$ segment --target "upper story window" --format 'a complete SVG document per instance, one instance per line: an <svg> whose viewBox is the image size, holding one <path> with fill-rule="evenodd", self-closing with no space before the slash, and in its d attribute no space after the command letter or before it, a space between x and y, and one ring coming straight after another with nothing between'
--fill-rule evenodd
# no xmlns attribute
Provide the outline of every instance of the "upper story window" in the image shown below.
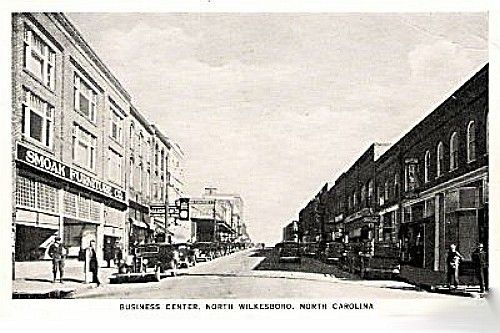
<svg viewBox="0 0 500 333"><path fill-rule="evenodd" d="M132 149L132 151L135 147L135 130L134 125L135 124L131 123L129 134L130 149Z"/></svg>
<svg viewBox="0 0 500 333"><path fill-rule="evenodd" d="M27 69L39 79L48 87L54 90L55 82L55 52L42 38L29 27L25 25L24 30L24 67Z"/></svg>
<svg viewBox="0 0 500 333"><path fill-rule="evenodd" d="M389 182L387 181L385 181L384 186L384 199L386 202L389 198Z"/></svg>
<svg viewBox="0 0 500 333"><path fill-rule="evenodd" d="M143 132L139 132L137 144L138 148L138 153L139 157L142 157L144 152L143 150L144 146L144 137L142 133Z"/></svg>
<svg viewBox="0 0 500 333"><path fill-rule="evenodd" d="M436 177L440 177L441 176L443 171L444 171L444 147L442 142L439 142L437 146L436 159Z"/></svg>
<svg viewBox="0 0 500 333"><path fill-rule="evenodd" d="M400 184L399 175L397 172L394 177L394 192L395 198L398 198L400 190Z"/></svg>
<svg viewBox="0 0 500 333"><path fill-rule="evenodd" d="M79 125L75 124L73 128L73 160L75 164L81 167L91 170L95 170L96 158L97 138L93 135L85 130L81 127Z"/></svg>
<svg viewBox="0 0 500 333"><path fill-rule="evenodd" d="M51 149L53 140L53 131L54 109L52 106L27 89L23 88L22 121L22 132L25 137L32 139L45 146Z"/></svg>
<svg viewBox="0 0 500 333"><path fill-rule="evenodd" d="M116 110L112 105L110 108L110 137L120 144L122 144L123 140L123 134L122 136L123 126L123 119L120 114L118 110Z"/></svg>
<svg viewBox="0 0 500 333"><path fill-rule="evenodd" d="M165 155L164 151L162 148L161 153L160 168L162 172L164 171L165 163L165 159L164 155Z"/></svg>
<svg viewBox="0 0 500 333"><path fill-rule="evenodd" d="M117 152L110 148L108 152L109 153L108 160L108 176L111 181L117 184L121 185L122 183L122 173L123 159L121 155Z"/></svg>
<svg viewBox="0 0 500 333"><path fill-rule="evenodd" d="M151 159L151 142L149 138L146 143L146 150L145 155L147 163L150 163Z"/></svg>
<svg viewBox="0 0 500 333"><path fill-rule="evenodd" d="M405 162L405 191L411 191L415 190L418 186L417 173L418 162L416 159L410 158L412 159L407 159Z"/></svg>
<svg viewBox="0 0 500 333"><path fill-rule="evenodd" d="M74 78L74 109L80 113L92 122L95 123L96 121L96 117L97 95L96 91L92 88L90 83L84 79L79 74L75 73Z"/></svg>
<svg viewBox="0 0 500 333"><path fill-rule="evenodd" d="M366 205L366 186L364 183L361 189L361 203L362 205Z"/></svg>
<svg viewBox="0 0 500 333"><path fill-rule="evenodd" d="M456 132L455 132L451 135L450 140L450 171L454 170L459 167L458 166L458 136Z"/></svg>
<svg viewBox="0 0 500 333"><path fill-rule="evenodd" d="M431 157L430 152L428 149L425 154L424 163L424 181L425 183L429 182L430 178L430 173L429 175L430 169L430 159Z"/></svg>
<svg viewBox="0 0 500 333"><path fill-rule="evenodd" d="M353 195L353 208L356 208L358 205L356 192L354 192Z"/></svg>
<svg viewBox="0 0 500 333"><path fill-rule="evenodd" d="M374 192L374 184L373 180L369 180L368 185L368 196L367 200L369 205L373 204L372 203Z"/></svg>
<svg viewBox="0 0 500 333"><path fill-rule="evenodd" d="M476 158L476 138L475 127L475 123L474 121L470 121L467 127L467 161L470 162L474 161Z"/></svg>

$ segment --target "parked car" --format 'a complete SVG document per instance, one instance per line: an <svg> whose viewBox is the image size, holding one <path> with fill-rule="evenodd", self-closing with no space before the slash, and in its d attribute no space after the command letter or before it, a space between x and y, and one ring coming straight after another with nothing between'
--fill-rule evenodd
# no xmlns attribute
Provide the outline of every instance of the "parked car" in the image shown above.
<svg viewBox="0 0 500 333"><path fill-rule="evenodd" d="M296 262L300 263L301 261L301 251L299 243L295 242L284 242L280 243L276 246L278 250L279 254L279 262Z"/></svg>
<svg viewBox="0 0 500 333"><path fill-rule="evenodd" d="M135 272L147 273L153 269L157 280L159 281L162 273L163 273L170 269L172 276L176 276L179 265L180 258L179 257L179 252L174 245L166 243L149 243L151 244L140 245L135 248Z"/></svg>
<svg viewBox="0 0 500 333"><path fill-rule="evenodd" d="M215 258L216 248L215 244L211 242L198 242L192 245L197 249L198 253L196 259L197 262L204 261L209 261Z"/></svg>
<svg viewBox="0 0 500 333"><path fill-rule="evenodd" d="M345 247L343 243L339 242L330 242L326 244L326 247L324 251L323 260L327 263L336 263L340 261L346 254L345 253Z"/></svg>
<svg viewBox="0 0 500 333"><path fill-rule="evenodd" d="M196 265L196 253L197 251L191 244L187 243L178 243L174 245L179 253L179 267L184 267L188 268Z"/></svg>

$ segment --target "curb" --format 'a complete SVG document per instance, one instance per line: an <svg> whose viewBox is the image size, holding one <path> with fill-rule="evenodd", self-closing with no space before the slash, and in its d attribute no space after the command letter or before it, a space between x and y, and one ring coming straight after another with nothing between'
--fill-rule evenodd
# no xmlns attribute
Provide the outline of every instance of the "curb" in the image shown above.
<svg viewBox="0 0 500 333"><path fill-rule="evenodd" d="M71 289L73 290L54 290L47 292L12 292L12 299L61 299L70 298L70 295L74 293L76 289Z"/></svg>

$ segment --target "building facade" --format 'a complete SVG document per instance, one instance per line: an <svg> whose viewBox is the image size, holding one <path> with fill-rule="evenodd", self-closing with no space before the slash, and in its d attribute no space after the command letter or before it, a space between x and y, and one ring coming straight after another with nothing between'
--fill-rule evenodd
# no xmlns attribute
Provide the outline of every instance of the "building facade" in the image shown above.
<svg viewBox="0 0 500 333"><path fill-rule="evenodd" d="M60 236L68 248L70 257L77 257L82 249L88 246L91 240L96 240L99 259L108 250L114 251L117 247L126 252L131 244L153 240L156 231L150 220L149 206L152 201L151 172L153 171L152 158L155 136L151 125L133 105L129 94L85 41L65 15L58 13L20 13L12 15L12 126L13 234L15 260L37 260L46 257L45 251L56 236ZM165 147L163 175L165 194L167 186L167 151Z"/></svg>
<svg viewBox="0 0 500 333"><path fill-rule="evenodd" d="M323 220L326 239L350 244L368 241L389 244L399 249L402 276L414 281L424 279L444 281L446 252L450 244L455 244L464 256L463 270L471 268L471 254L479 242L488 246L488 65L485 65L457 90L392 146L385 144L374 144L356 160L350 168L339 176L327 193ZM318 235L318 221L314 219L313 212L318 210L320 196L316 195L299 213L299 227L302 235L314 236L301 240L309 241Z"/></svg>

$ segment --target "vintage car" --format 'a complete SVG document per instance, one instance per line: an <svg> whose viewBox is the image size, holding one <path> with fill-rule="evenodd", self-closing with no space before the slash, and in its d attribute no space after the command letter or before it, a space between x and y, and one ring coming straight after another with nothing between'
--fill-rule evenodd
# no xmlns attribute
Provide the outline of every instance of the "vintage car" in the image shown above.
<svg viewBox="0 0 500 333"><path fill-rule="evenodd" d="M323 258L324 262L329 263L336 263L340 261L345 255L346 257L345 247L343 243L339 242L330 242L328 243L327 243L324 251Z"/></svg>
<svg viewBox="0 0 500 333"><path fill-rule="evenodd" d="M196 248L197 252L198 251L196 259L197 262L204 261L209 261L215 258L216 256L216 246L214 243L210 242L198 242L192 245Z"/></svg>
<svg viewBox="0 0 500 333"><path fill-rule="evenodd" d="M187 267L195 266L196 264L197 257L196 253L198 252L196 248L194 248L191 244L187 243L178 243L174 245L179 253L179 266L189 268Z"/></svg>
<svg viewBox="0 0 500 333"><path fill-rule="evenodd" d="M277 244L276 247L278 250L279 258L279 262L296 262L300 263L301 261L301 252L299 243L295 242L284 242Z"/></svg>
<svg viewBox="0 0 500 333"><path fill-rule="evenodd" d="M160 280L162 274L169 270L172 276L176 276L180 261L179 252L174 245L167 243L149 243L151 244L140 245L135 248L135 263L134 272L147 273L153 270L157 280Z"/></svg>

